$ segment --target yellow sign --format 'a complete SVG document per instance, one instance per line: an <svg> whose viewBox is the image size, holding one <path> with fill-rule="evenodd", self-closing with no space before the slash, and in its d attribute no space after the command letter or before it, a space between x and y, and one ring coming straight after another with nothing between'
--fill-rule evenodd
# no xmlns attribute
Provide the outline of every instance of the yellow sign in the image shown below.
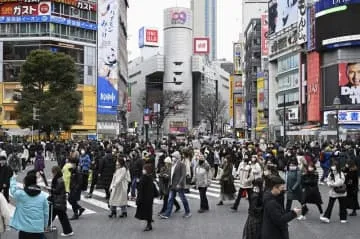
<svg viewBox="0 0 360 239"><path fill-rule="evenodd" d="M265 80L263 77L259 77L257 80L257 125L256 123L257 127L256 126L257 131L263 131L261 130L267 127L267 122L264 115L264 111L265 91Z"/></svg>
<svg viewBox="0 0 360 239"><path fill-rule="evenodd" d="M229 116L232 120L234 112L233 111L233 97L234 77L232 74L230 77L229 87L230 85L229 94Z"/></svg>

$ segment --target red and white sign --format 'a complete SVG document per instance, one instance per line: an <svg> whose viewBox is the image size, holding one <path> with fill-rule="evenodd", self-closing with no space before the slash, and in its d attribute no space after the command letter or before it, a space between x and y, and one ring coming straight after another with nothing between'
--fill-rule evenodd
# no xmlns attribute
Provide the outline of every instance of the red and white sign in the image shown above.
<svg viewBox="0 0 360 239"><path fill-rule="evenodd" d="M158 45L159 41L159 37L158 30L156 29L145 29L145 45L149 45L154 44Z"/></svg>
<svg viewBox="0 0 360 239"><path fill-rule="evenodd" d="M268 16L269 15L265 14L261 16L261 52L262 56L267 56L269 52L268 47Z"/></svg>
<svg viewBox="0 0 360 239"><path fill-rule="evenodd" d="M201 37L203 38L194 38L193 43L194 54L209 54L210 50L210 39L205 37Z"/></svg>
<svg viewBox="0 0 360 239"><path fill-rule="evenodd" d="M19 3L7 3L0 5L0 16L29 16L46 15L50 15L51 13L51 2L47 2L33 3L17 2Z"/></svg>

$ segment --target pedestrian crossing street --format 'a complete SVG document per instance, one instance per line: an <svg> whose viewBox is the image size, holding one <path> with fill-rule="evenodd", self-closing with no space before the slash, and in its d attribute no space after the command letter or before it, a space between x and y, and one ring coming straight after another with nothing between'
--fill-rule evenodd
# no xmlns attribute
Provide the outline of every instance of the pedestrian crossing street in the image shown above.
<svg viewBox="0 0 360 239"><path fill-rule="evenodd" d="M105 194L104 190L99 190L95 189L92 195L92 198L86 198L87 192L83 192L80 203L79 204L86 209L83 214L83 216L91 215L98 213L102 213L105 211L109 211L108 205L105 199ZM207 190L207 195L209 199L211 198L218 199L220 196L220 184L219 180L212 180L211 184ZM187 193L186 196L188 200L196 200L200 201L200 196L198 190L192 187L190 189L190 193ZM44 182L40 181L38 184L42 189L42 190L47 196L49 195L45 186ZM154 205L162 206L163 200L156 198L154 201ZM136 208L136 202L128 200L128 207ZM12 204L8 205L12 216L16 207ZM239 181L236 179L234 184L236 189L239 190ZM67 207L70 213L72 211L71 206L68 202ZM23 187L22 183L17 182L17 186L21 188ZM180 201L180 197L177 197L177 200ZM52 180L48 180L50 184Z"/></svg>

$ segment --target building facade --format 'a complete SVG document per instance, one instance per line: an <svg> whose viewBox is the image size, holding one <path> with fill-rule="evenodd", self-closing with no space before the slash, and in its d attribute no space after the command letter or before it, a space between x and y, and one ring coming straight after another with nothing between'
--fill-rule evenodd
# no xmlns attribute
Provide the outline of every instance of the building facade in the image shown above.
<svg viewBox="0 0 360 239"><path fill-rule="evenodd" d="M15 108L16 102L13 97L16 91L21 88L19 76L21 67L30 51L37 49L45 49L54 52L62 52L72 56L75 61L77 68L78 91L82 93L82 100L80 108L80 124L73 126L72 132L80 134L94 134L96 131L96 32L97 28L96 19L96 11L97 9L95 1L63 1L59 0L47 1L39 1L28 2L18 1L5 2L0 5L0 101L1 112L0 125L9 131L19 129L16 124L17 116L15 112Z"/></svg>
<svg viewBox="0 0 360 239"><path fill-rule="evenodd" d="M191 9L193 13L193 37L210 37L210 49L209 60L217 60L217 0L191 0Z"/></svg>

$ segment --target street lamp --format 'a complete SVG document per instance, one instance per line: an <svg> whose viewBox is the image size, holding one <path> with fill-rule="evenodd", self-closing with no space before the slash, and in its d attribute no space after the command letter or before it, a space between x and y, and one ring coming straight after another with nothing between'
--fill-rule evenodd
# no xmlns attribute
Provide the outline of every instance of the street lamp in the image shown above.
<svg viewBox="0 0 360 239"><path fill-rule="evenodd" d="M337 143L339 143L339 119L338 115L339 113L339 109L341 105L341 101L339 97L337 96L336 96L333 101L333 105L336 109L336 133Z"/></svg>

